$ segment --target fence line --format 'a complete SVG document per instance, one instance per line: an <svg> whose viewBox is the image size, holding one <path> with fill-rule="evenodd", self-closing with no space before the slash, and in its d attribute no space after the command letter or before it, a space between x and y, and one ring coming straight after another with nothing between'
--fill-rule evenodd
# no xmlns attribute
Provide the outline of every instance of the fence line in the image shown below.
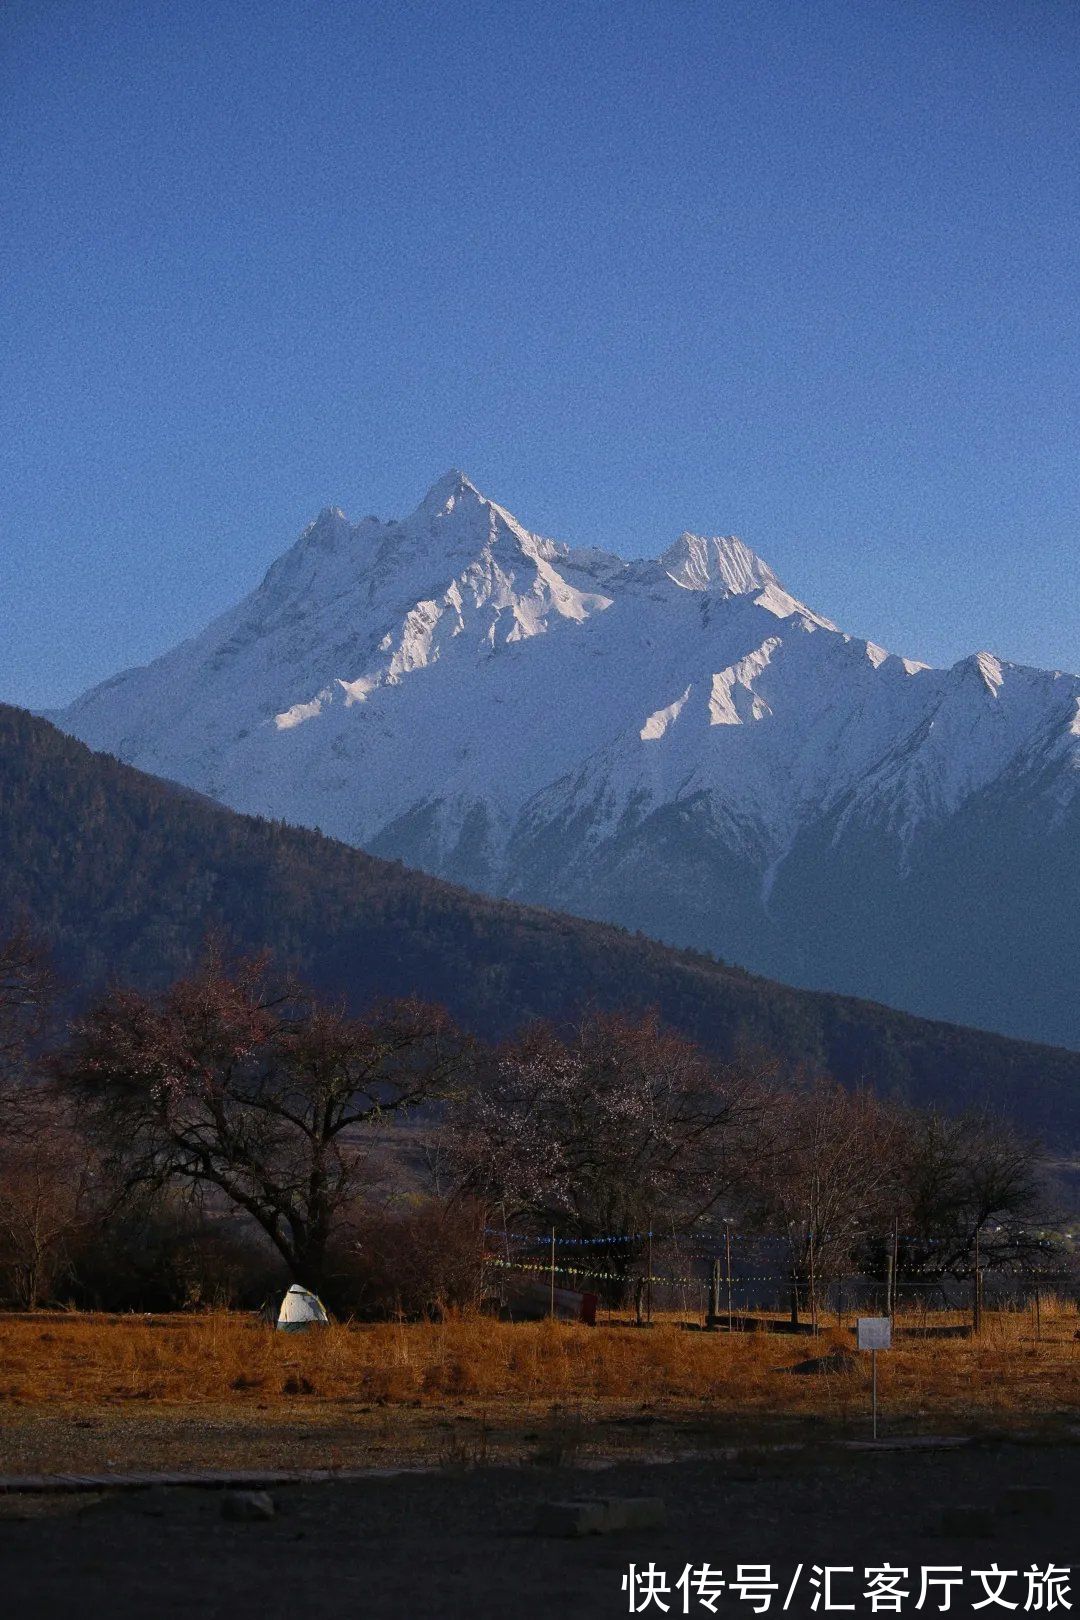
<svg viewBox="0 0 1080 1620"><path fill-rule="evenodd" d="M633 1272L600 1271L589 1268L539 1263L520 1263L493 1256L486 1256L485 1265L520 1272L583 1278L591 1280L625 1283L645 1274L640 1268ZM800 1276L778 1274L776 1270L764 1273L731 1273L732 1286L755 1282L802 1286L807 1283L806 1268L802 1267ZM1047 1271L1032 1267L1014 1267L1008 1270L994 1269L994 1278L1029 1277L1044 1281L1080 1282L1080 1278L1071 1273L1059 1271ZM933 1274L921 1280L899 1280L893 1284L895 1288L934 1288L951 1281L970 1281L977 1275L973 1269ZM818 1280L821 1291L855 1283L871 1287L884 1287L884 1281L858 1272L826 1273ZM683 1275L652 1271L649 1275L654 1283L679 1284L703 1284L708 1280L703 1272Z"/></svg>
<svg viewBox="0 0 1080 1620"><path fill-rule="evenodd" d="M659 1231L605 1235L586 1238L545 1234L505 1232L498 1228L484 1227L484 1234L510 1244L547 1248L554 1242L557 1247L581 1247L612 1246L647 1242L680 1243L680 1237ZM1005 1231L1000 1227L981 1227L982 1234L1001 1243L1059 1242L1080 1240L1080 1232L1041 1230ZM822 1240L869 1238L892 1242L893 1234L877 1228L854 1228L840 1233L823 1232ZM791 1239L788 1233L731 1232L730 1243L789 1243ZM963 1239L956 1235L937 1236L897 1233L895 1238L902 1243L935 1246L953 1244ZM685 1250L684 1253L711 1257L715 1250L711 1249ZM717 1243L725 1243L723 1232L717 1234ZM692 1235L700 1241L699 1232Z"/></svg>

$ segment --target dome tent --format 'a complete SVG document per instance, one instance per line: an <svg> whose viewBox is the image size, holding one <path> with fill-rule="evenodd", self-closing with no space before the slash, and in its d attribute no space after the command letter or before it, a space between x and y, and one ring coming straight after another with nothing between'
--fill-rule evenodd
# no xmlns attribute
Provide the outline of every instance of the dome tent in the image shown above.
<svg viewBox="0 0 1080 1620"><path fill-rule="evenodd" d="M328 1325L329 1320L325 1309L318 1297L299 1284L294 1283L287 1292L282 1302L277 1320L277 1330L289 1332L304 1331L314 1326Z"/></svg>

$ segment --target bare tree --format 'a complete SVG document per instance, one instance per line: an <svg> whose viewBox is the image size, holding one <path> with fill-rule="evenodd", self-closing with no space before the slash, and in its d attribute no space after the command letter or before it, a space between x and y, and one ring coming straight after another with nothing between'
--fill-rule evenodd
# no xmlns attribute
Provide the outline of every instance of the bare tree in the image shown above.
<svg viewBox="0 0 1080 1620"><path fill-rule="evenodd" d="M69 1278L85 1235L106 1215L108 1200L95 1153L76 1125L71 1112L58 1098L42 1089L20 1116L20 1129L3 1142L3 1170L0 1176L0 1274L5 1280L4 1293L12 1304L32 1310L56 1295L56 1289Z"/></svg>
<svg viewBox="0 0 1080 1620"><path fill-rule="evenodd" d="M58 987L46 949L24 922L0 944L0 1269L9 1301L32 1308L45 1299L68 1267L72 1243L87 1217L94 1191L91 1157L67 1110L45 1081L41 1066L41 1048L50 1023Z"/></svg>
<svg viewBox="0 0 1080 1620"><path fill-rule="evenodd" d="M897 1137L898 1200L902 1210L903 1239L899 1251L901 1269L909 1274L940 1278L970 1275L978 1255L979 1265L997 1269L1029 1260L1046 1246L1041 1236L1027 1228L1039 1207L1039 1148L1003 1122L977 1110L949 1118L935 1111L910 1112L904 1116Z"/></svg>
<svg viewBox="0 0 1080 1620"><path fill-rule="evenodd" d="M351 1313L368 1318L444 1316L448 1311L475 1308L482 1298L486 1244L484 1210L469 1199L444 1200L413 1195L392 1206L359 1209L345 1245L332 1245L328 1261L334 1294Z"/></svg>
<svg viewBox="0 0 1080 1620"><path fill-rule="evenodd" d="M336 1222L358 1194L374 1124L445 1093L463 1063L465 1046L443 1011L413 999L385 1005L360 1018L350 1017L341 1005L327 1005L295 980L275 978L266 957L229 962L215 945L195 972L157 997L120 987L109 992L77 1026L59 1071L84 1101L98 1137L122 1165L127 1185L176 1183L214 1188L259 1223L298 1280L319 1288Z"/></svg>
<svg viewBox="0 0 1080 1620"><path fill-rule="evenodd" d="M625 1240L611 1250L610 1270L641 1251L643 1235L656 1228L667 1234L686 1231L723 1199L745 1171L744 1148L761 1113L769 1064L714 1065L697 1047L661 1027L654 1015L638 1020L599 1013L586 1019L570 1040L562 1040L549 1026L535 1026L494 1053L465 1101L452 1113L452 1140L461 1186L512 1225L586 1238L604 1235Z"/></svg>
<svg viewBox="0 0 1080 1620"><path fill-rule="evenodd" d="M46 949L26 925L19 925L0 945L0 1098L6 1131L14 1127L28 1082L33 1074L37 1047L46 1031L56 998L56 980Z"/></svg>
<svg viewBox="0 0 1080 1620"><path fill-rule="evenodd" d="M895 1203L895 1117L868 1092L850 1093L832 1079L799 1077L787 1088L774 1092L770 1120L769 1155L747 1197L762 1227L787 1234L793 1322L798 1320L800 1297L814 1299L817 1287L850 1266L854 1252L864 1243L867 1229L880 1228L890 1219Z"/></svg>

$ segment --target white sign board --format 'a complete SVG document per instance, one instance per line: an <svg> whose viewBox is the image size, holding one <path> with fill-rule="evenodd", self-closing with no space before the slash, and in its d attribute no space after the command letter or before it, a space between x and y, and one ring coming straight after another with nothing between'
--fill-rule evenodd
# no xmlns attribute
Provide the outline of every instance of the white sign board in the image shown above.
<svg viewBox="0 0 1080 1620"><path fill-rule="evenodd" d="M857 1345L860 1350L886 1350L891 1348L891 1321L889 1317L857 1318Z"/></svg>

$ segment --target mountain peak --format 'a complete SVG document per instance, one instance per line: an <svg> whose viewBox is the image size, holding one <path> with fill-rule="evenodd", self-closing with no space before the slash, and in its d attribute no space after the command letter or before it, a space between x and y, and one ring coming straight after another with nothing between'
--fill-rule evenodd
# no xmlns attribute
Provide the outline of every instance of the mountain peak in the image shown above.
<svg viewBox="0 0 1080 1620"><path fill-rule="evenodd" d="M337 506L327 506L322 508L315 519L309 523L301 535L298 544L304 548L313 544L318 548L325 550L334 550L342 539L350 530L350 524L344 512Z"/></svg>
<svg viewBox="0 0 1080 1620"><path fill-rule="evenodd" d="M779 582L773 570L742 541L734 536L703 537L684 531L662 556L660 562L668 577L683 588L700 591L719 589L732 594L748 594Z"/></svg>
<svg viewBox="0 0 1080 1620"><path fill-rule="evenodd" d="M464 501L479 505L485 503L485 498L467 476L457 468L451 468L432 485L417 508L414 516L432 517L448 513Z"/></svg>

